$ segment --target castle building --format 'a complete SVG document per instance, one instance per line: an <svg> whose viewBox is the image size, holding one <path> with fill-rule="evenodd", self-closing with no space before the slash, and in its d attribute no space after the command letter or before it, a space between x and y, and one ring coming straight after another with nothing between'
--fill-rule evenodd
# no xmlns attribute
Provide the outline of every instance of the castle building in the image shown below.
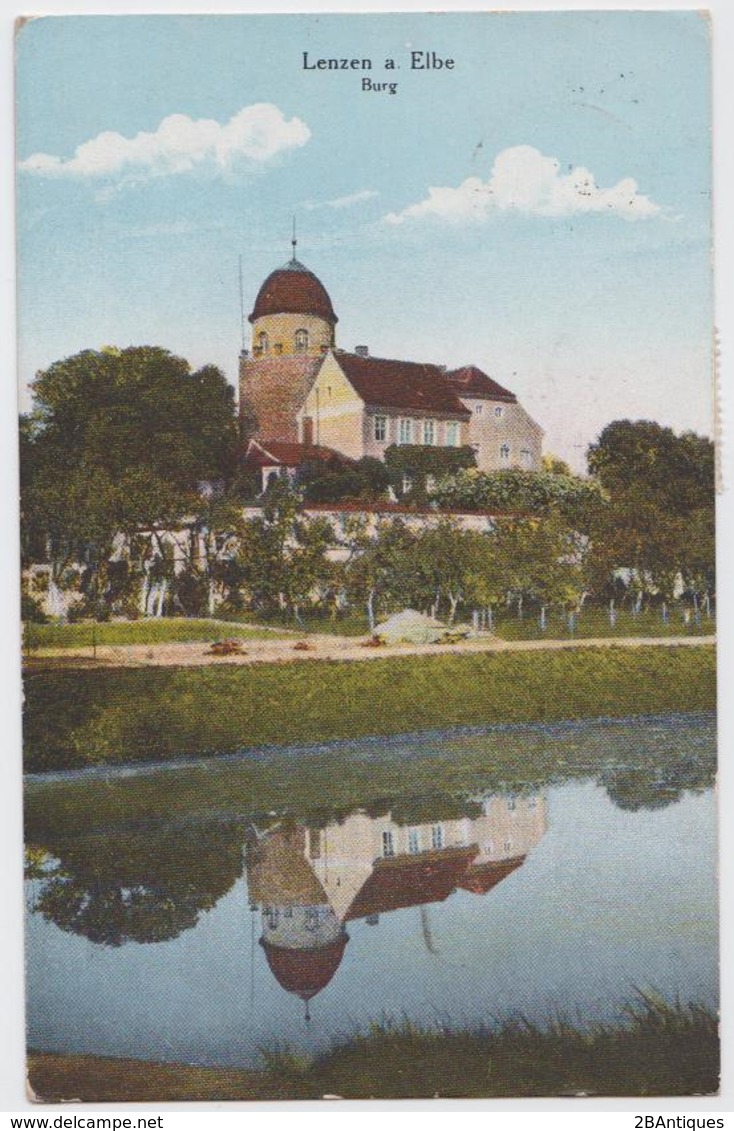
<svg viewBox="0 0 734 1131"><path fill-rule="evenodd" d="M300 458L305 462L314 447L356 460L365 456L382 458L388 446L405 444L446 447L470 445L475 450L478 468L488 471L514 467L540 470L543 431L519 403L516 396L474 365L449 371L446 366L372 357L366 346L357 346L353 353L337 348L335 330L338 320L328 293L318 277L296 258L295 253L288 263L272 272L261 286L248 321L252 324L252 351L243 351L240 363L240 398L243 432L258 445L247 455L262 466L262 449L272 452L277 444L288 444L289 461Z"/></svg>
<svg viewBox="0 0 734 1131"><path fill-rule="evenodd" d="M377 927L382 916L407 908L444 903L460 889L472 896L484 897L519 869L548 830L546 796L489 795L481 798L477 815L403 823L390 812L374 817L360 809L322 827L284 821L262 831L254 830L246 852L246 872L251 909L260 909L262 927L261 944L271 971L282 988L307 1003L329 985L340 967L349 938L345 925L360 920Z"/></svg>

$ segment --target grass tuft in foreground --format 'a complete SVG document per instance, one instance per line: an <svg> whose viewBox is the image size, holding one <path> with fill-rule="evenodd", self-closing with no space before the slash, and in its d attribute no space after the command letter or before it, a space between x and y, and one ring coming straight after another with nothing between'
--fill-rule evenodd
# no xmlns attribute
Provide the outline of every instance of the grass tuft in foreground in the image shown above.
<svg viewBox="0 0 734 1131"><path fill-rule="evenodd" d="M383 1021L311 1060L287 1048L263 1053L264 1070L208 1068L37 1053L29 1056L29 1079L37 1095L48 1101L74 1097L90 1102L195 1099L317 1099L330 1094L348 1099L379 1098L517 1098L577 1095L614 1096L676 1096L716 1094L719 1086L719 1048L717 1019L711 1010L699 1005L670 1004L646 993L627 1010L625 1022L583 1029L559 1019L542 1026L522 1018L469 1031L442 1025L429 1028Z"/></svg>
<svg viewBox="0 0 734 1131"><path fill-rule="evenodd" d="M451 1026L419 1027L409 1023L373 1025L367 1033L335 1047L301 1071L291 1053L269 1057L268 1072L291 1082L298 1094L335 1094L348 1098L411 1098L437 1095L448 1098L523 1097L565 1095L677 1095L710 1094L718 1089L718 1036L716 1019L710 1011L698 1005L670 1005L653 995L641 994L638 1002L627 1008L625 1023L582 1029L560 1018L541 1025L520 1017L500 1025L465 1031Z"/></svg>

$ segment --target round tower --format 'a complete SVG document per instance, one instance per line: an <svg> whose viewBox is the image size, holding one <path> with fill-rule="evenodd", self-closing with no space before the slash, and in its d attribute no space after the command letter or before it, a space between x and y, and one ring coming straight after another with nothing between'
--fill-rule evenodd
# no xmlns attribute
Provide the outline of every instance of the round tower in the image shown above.
<svg viewBox="0 0 734 1131"><path fill-rule="evenodd" d="M327 291L319 279L294 256L290 261L270 274L260 288L249 320L252 325L252 353L255 358L263 358L295 355L313 357L320 357L335 344L335 326L338 321Z"/></svg>
<svg viewBox="0 0 734 1131"><path fill-rule="evenodd" d="M264 949L269 966L278 983L288 992L297 996L307 1003L329 984L340 965L349 936L329 904L316 905L265 906L262 910L263 929L260 944Z"/></svg>
<svg viewBox="0 0 734 1131"><path fill-rule="evenodd" d="M335 344L335 327L338 320L327 291L317 276L296 258L294 254L290 261L270 274L259 289L249 320L252 326L252 350L240 361L240 399L243 433L248 438L298 442L297 415L310 391L322 358Z"/></svg>

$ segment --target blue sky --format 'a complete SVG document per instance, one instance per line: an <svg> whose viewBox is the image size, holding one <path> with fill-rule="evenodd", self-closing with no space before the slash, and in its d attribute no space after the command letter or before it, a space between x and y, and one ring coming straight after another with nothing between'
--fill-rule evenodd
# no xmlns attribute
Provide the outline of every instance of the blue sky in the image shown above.
<svg viewBox="0 0 734 1131"><path fill-rule="evenodd" d="M199 364L214 361L235 381L240 340L238 255L248 312L264 275L289 257L291 215L297 214L300 258L323 279L339 317L338 344L368 343L373 353L457 365L473 361L515 391L546 431L546 447L582 467L585 447L610 419L653 418L679 429L712 430L711 359L709 31L706 21L694 12L607 12L348 15L53 17L30 22L18 36L19 275L20 379L23 387L38 369L81 348L140 343L161 344ZM304 71L303 55L371 58L373 71ZM453 70L410 71L410 50L433 51L456 62ZM363 77L399 83L397 94L361 90ZM389 56L400 68L383 70Z"/></svg>

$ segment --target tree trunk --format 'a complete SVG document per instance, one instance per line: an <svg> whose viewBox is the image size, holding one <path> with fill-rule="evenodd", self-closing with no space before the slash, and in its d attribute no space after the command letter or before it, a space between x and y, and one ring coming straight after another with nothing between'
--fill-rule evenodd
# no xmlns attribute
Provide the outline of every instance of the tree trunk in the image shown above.
<svg viewBox="0 0 734 1131"><path fill-rule="evenodd" d="M374 602L374 590L371 590L368 596L367 603L368 622L369 624L370 633L374 635L375 627Z"/></svg>

